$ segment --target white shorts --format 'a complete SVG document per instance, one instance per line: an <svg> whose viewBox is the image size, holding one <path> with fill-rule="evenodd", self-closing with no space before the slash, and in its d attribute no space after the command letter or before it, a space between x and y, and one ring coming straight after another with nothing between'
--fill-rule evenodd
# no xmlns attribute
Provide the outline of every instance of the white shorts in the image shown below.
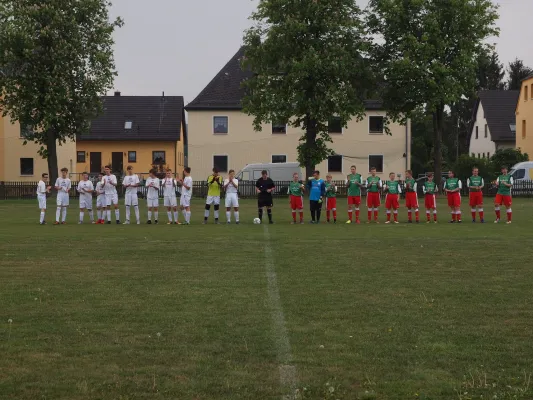
<svg viewBox="0 0 533 400"><path fill-rule="evenodd" d="M239 207L239 201L237 193L227 193L225 197L225 206L226 208L233 207Z"/></svg>
<svg viewBox="0 0 533 400"><path fill-rule="evenodd" d="M185 207L190 207L191 197L192 196L182 195L180 198L180 206Z"/></svg>
<svg viewBox="0 0 533 400"><path fill-rule="evenodd" d="M57 206L60 207L64 207L69 206L69 197L68 193L58 193L57 198Z"/></svg>
<svg viewBox="0 0 533 400"><path fill-rule="evenodd" d="M105 195L101 195L97 197L96 205L99 209L107 207L106 206L106 199Z"/></svg>
<svg viewBox="0 0 533 400"><path fill-rule="evenodd" d="M47 207L47 200L46 196L38 196L38 199L39 209L46 209Z"/></svg>
<svg viewBox="0 0 533 400"><path fill-rule="evenodd" d="M118 202L118 194L107 194L105 195L106 201L106 206L116 205L120 204Z"/></svg>
<svg viewBox="0 0 533 400"><path fill-rule="evenodd" d="M125 198L125 206L138 206L138 197L137 193L126 193Z"/></svg>
<svg viewBox="0 0 533 400"><path fill-rule="evenodd" d="M164 206L167 207L177 207L177 198L176 196L172 196L172 197L165 196L164 199Z"/></svg>
<svg viewBox="0 0 533 400"><path fill-rule="evenodd" d="M215 205L219 205L220 203L220 196L207 196L206 203L208 205L214 204Z"/></svg>
<svg viewBox="0 0 533 400"><path fill-rule="evenodd" d="M155 208L159 207L159 198L153 199L149 199L148 197L147 202L147 206L150 207L155 207Z"/></svg>
<svg viewBox="0 0 533 400"><path fill-rule="evenodd" d="M79 208L82 209L92 210L92 198L90 198L84 199L81 195L80 197L79 204Z"/></svg>

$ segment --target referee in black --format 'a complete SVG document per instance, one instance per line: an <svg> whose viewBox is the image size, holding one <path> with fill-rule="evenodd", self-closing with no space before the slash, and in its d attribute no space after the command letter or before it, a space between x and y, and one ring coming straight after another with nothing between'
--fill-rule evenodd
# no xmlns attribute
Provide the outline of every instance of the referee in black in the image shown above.
<svg viewBox="0 0 533 400"><path fill-rule="evenodd" d="M262 223L263 213L263 208L267 207L267 213L269 221L269 224L273 224L272 214L273 200L272 192L274 191L275 185L272 179L268 177L268 172L263 169L261 178L258 179L256 183L256 191L258 195L258 216Z"/></svg>

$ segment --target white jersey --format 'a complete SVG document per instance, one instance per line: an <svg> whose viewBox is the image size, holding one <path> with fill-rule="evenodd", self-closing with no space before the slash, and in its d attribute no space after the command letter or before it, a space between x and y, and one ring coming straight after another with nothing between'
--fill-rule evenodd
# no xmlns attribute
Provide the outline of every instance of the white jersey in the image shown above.
<svg viewBox="0 0 533 400"><path fill-rule="evenodd" d="M141 182L140 181L137 175L135 174L134 174L130 176L128 175L123 178L123 184L124 186L129 185L137 185ZM138 189L136 186L128 186L126 189L126 194L136 194Z"/></svg>
<svg viewBox="0 0 533 400"><path fill-rule="evenodd" d="M38 184L37 187L37 196L40 197L46 197L47 191L46 189L47 187L45 182L41 180Z"/></svg>
<svg viewBox="0 0 533 400"><path fill-rule="evenodd" d="M105 192L103 188L103 185L101 181L99 181L96 185L96 186L95 190L97 194L97 198L101 198L105 196Z"/></svg>
<svg viewBox="0 0 533 400"><path fill-rule="evenodd" d="M80 194L80 200L89 200L89 202L92 198L92 192L94 189L93 183L91 181L87 180L88 181L80 181L77 187L77 190ZM89 192L86 191L91 191Z"/></svg>
<svg viewBox="0 0 533 400"><path fill-rule="evenodd" d="M161 182L161 186L163 187L163 191L164 197L175 197L176 195L177 181L173 178L164 178Z"/></svg>
<svg viewBox="0 0 533 400"><path fill-rule="evenodd" d="M158 199L159 197L160 180L157 178L151 178L149 177L146 181L145 187L146 185L147 189L147 199L152 200Z"/></svg>
<svg viewBox="0 0 533 400"><path fill-rule="evenodd" d="M68 194L71 188L71 180L67 178L63 178L59 177L56 181L55 186L56 188L59 187L58 191L58 195L63 194L69 195Z"/></svg>
<svg viewBox="0 0 533 400"><path fill-rule="evenodd" d="M103 177L104 185L103 187L106 195L113 195L117 194L116 185L117 183L117 179L115 175L111 174L110 176L106 175Z"/></svg>
<svg viewBox="0 0 533 400"><path fill-rule="evenodd" d="M188 197L192 196L192 189L193 181L191 176L188 176L184 178L181 192L182 194L182 196L186 196ZM189 187L189 189L186 189L185 186Z"/></svg>
<svg viewBox="0 0 533 400"><path fill-rule="evenodd" d="M232 182L233 180L234 185L230 184L230 180L229 179L225 179L224 182L225 192L228 194L234 194L238 193L238 180L234 178L233 178Z"/></svg>

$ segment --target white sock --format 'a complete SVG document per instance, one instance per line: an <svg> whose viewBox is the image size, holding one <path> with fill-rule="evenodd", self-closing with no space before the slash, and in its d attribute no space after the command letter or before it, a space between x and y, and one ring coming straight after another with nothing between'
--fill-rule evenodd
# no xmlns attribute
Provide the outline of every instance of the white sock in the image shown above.
<svg viewBox="0 0 533 400"><path fill-rule="evenodd" d="M226 218L229 223L231 220L231 213L232 212L228 211L226 213Z"/></svg>
<svg viewBox="0 0 533 400"><path fill-rule="evenodd" d="M204 217L207 218L209 217L210 211L206 209L204 212Z"/></svg>
<svg viewBox="0 0 533 400"><path fill-rule="evenodd" d="M390 214L391 213L390 210L386 210L386 214Z"/></svg>
<svg viewBox="0 0 533 400"><path fill-rule="evenodd" d="M40 216L40 222L41 224L44 220L45 216L45 212L41 211Z"/></svg>
<svg viewBox="0 0 533 400"><path fill-rule="evenodd" d="M433 213L435 216L437 214L437 210L434 210Z"/></svg>
<svg viewBox="0 0 533 400"><path fill-rule="evenodd" d="M106 214L108 222L109 221L111 221L111 210L106 210Z"/></svg>
<svg viewBox="0 0 533 400"><path fill-rule="evenodd" d="M60 222L61 214L61 207L57 207L56 212L56 222Z"/></svg>
<svg viewBox="0 0 533 400"><path fill-rule="evenodd" d="M148 220L151 221L152 217L152 211L148 211Z"/></svg>
<svg viewBox="0 0 533 400"><path fill-rule="evenodd" d="M219 218L219 212L220 211L216 210L214 212L214 218L218 220Z"/></svg>
<svg viewBox="0 0 533 400"><path fill-rule="evenodd" d="M115 217L118 222L120 219L120 213L119 209L115 209Z"/></svg>
<svg viewBox="0 0 533 400"><path fill-rule="evenodd" d="M62 221L65 222L66 220L67 213L67 209L66 207L62 207Z"/></svg>
<svg viewBox="0 0 533 400"><path fill-rule="evenodd" d="M138 206L134 206L134 210L137 222L141 221L140 220L140 215Z"/></svg>
<svg viewBox="0 0 533 400"><path fill-rule="evenodd" d="M239 222L239 211L234 211L234 215L236 222Z"/></svg>
<svg viewBox="0 0 533 400"><path fill-rule="evenodd" d="M102 214L101 210L97 210L97 216L98 220L101 220L101 216Z"/></svg>
<svg viewBox="0 0 533 400"><path fill-rule="evenodd" d="M94 222L94 215L93 210L89 210L88 213L89 211L89 215L91 222Z"/></svg>
<svg viewBox="0 0 533 400"><path fill-rule="evenodd" d="M167 211L167 215L168 219L169 222L173 222L172 215L173 214L169 211Z"/></svg>
<svg viewBox="0 0 533 400"><path fill-rule="evenodd" d="M191 211L186 211L186 222L189 223L190 223L191 215Z"/></svg>
<svg viewBox="0 0 533 400"><path fill-rule="evenodd" d="M80 211L79 220L81 222L83 222L84 216L84 212L82 211Z"/></svg>
<svg viewBox="0 0 533 400"><path fill-rule="evenodd" d="M158 220L158 211L155 211L154 213L154 217L157 222Z"/></svg>
<svg viewBox="0 0 533 400"><path fill-rule="evenodd" d="M174 219L176 223L179 221L179 213L178 211L174 211L173 213L174 215Z"/></svg>
<svg viewBox="0 0 533 400"><path fill-rule="evenodd" d="M130 215L131 209L130 211L130 206L126 206L125 217L127 222L128 221L130 220Z"/></svg>

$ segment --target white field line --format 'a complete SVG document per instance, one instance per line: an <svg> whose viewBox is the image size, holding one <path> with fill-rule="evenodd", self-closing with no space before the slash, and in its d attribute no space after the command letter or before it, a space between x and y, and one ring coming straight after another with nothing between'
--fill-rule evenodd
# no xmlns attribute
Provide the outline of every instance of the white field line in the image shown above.
<svg viewBox="0 0 533 400"><path fill-rule="evenodd" d="M292 361L291 347L288 335L278 287L277 276L274 265L272 251L270 243L270 234L267 226L264 224L264 243L265 269L267 280L268 298L268 302L271 312L273 328L272 330L276 347L279 366L279 374L280 384L282 391L282 400L287 400L294 399L298 383L296 367L291 365Z"/></svg>

